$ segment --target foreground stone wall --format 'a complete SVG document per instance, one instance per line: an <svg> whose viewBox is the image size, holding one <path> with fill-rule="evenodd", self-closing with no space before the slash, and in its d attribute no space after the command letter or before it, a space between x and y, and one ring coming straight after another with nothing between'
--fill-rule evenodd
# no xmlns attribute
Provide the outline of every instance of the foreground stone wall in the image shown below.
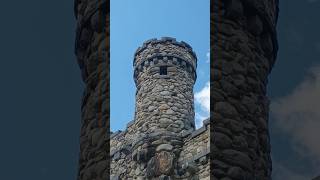
<svg viewBox="0 0 320 180"><path fill-rule="evenodd" d="M210 149L210 122L208 118L202 127L185 136L183 142L183 146L181 147L181 151L177 160L179 175L178 174L170 179L189 179L210 180L210 161L209 157ZM138 179L142 180L147 179L145 176L147 172L147 168L146 164L141 163L141 164L136 163L132 158L134 153L133 145L140 140L133 138L134 134L130 133L135 129L133 122L129 122L127 127L125 131L118 131L111 134L110 139L110 155L111 159L110 176L111 180L130 179Z"/></svg>
<svg viewBox="0 0 320 180"><path fill-rule="evenodd" d="M201 180L209 180L210 178L210 160L209 156L210 150L210 120L208 119L206 120L205 120L202 127L196 130L191 134L186 137L185 136L184 143L178 161L179 166L182 167L188 171L188 172L185 177L183 176L181 177L182 179L191 175L191 174L194 170L194 175L192 175L192 176L197 178Z"/></svg>
<svg viewBox="0 0 320 180"><path fill-rule="evenodd" d="M212 87L211 101L213 105L212 147L213 153L212 169L213 179L244 179L255 179L264 180L271 179L271 173L272 167L270 155L270 142L268 128L268 111L269 101L266 95L266 88L268 77L276 58L277 48L276 32L275 29L277 18L277 1L273 0L214 0L211 4L211 35L213 42L211 46L213 55L211 61Z"/></svg>
<svg viewBox="0 0 320 180"><path fill-rule="evenodd" d="M82 112L82 120L80 140L79 168L78 175L78 180L98 180L107 179L109 166L107 149L109 149L109 142L106 135L109 134L108 120L109 118L109 96L108 92L109 82L109 27L105 26L109 23L109 2L102 0L75 0L75 15L77 19L77 23L75 49L75 53L81 70L82 78L85 83L85 88L82 100L81 110Z"/></svg>

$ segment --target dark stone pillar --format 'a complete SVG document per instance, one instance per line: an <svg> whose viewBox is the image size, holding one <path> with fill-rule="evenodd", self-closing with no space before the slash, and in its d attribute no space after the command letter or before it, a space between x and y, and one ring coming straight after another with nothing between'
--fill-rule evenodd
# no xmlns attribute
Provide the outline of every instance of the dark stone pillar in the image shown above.
<svg viewBox="0 0 320 180"><path fill-rule="evenodd" d="M77 21L75 52L80 67L83 80L85 83L85 88L81 107L82 115L82 125L80 139L79 169L78 176L78 180L100 180L109 178L109 162L107 158L109 157L109 142L108 138L109 132L109 11L109 1L103 0L75 0L74 10Z"/></svg>
<svg viewBox="0 0 320 180"><path fill-rule="evenodd" d="M272 162L270 156L270 142L268 128L268 111L269 101L266 95L266 88L268 77L276 58L277 48L276 25L278 10L278 2L275 0L213 0L211 3L211 47L212 53L211 66L212 82L211 86L212 90L211 99L213 106L212 118L213 118L212 134L213 148L212 146L213 154L212 168L213 179L236 180L266 180L271 179Z"/></svg>

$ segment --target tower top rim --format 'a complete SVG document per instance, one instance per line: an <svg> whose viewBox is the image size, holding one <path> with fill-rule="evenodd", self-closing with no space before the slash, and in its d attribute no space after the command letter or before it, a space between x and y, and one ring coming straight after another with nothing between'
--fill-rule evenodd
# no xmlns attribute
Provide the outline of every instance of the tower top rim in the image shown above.
<svg viewBox="0 0 320 180"><path fill-rule="evenodd" d="M136 61L137 57L138 56L145 50L148 48L148 45L153 44L151 45L158 44L162 44L169 43L183 48L187 50L192 56L196 63L197 63L197 58L196 54L193 50L193 49L189 44L184 41L180 41L180 42L176 40L176 38L166 36L164 37L159 38L161 39L153 38L149 39L143 42L143 45L140 47L138 47L134 54L134 59L133 63L134 67L136 65Z"/></svg>

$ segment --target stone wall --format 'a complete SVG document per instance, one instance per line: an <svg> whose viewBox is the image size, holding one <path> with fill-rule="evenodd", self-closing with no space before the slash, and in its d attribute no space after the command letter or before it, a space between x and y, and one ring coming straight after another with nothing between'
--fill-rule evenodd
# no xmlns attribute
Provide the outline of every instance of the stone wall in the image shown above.
<svg viewBox="0 0 320 180"><path fill-rule="evenodd" d="M85 89L83 95L81 108L82 114L82 120L80 140L79 168L78 175L78 180L98 180L107 179L109 166L107 149L109 149L109 142L106 135L109 135L109 126L108 122L109 116L109 59L109 25L109 11L109 2L105 0L75 0L74 9L77 22L75 52L81 70L82 78L85 83Z"/></svg>
<svg viewBox="0 0 320 180"><path fill-rule="evenodd" d="M210 180L210 167L209 165L210 161L209 157L210 149L210 123L209 119L204 121L204 126L183 137L183 146L181 147L181 151L177 162L179 169L179 176L178 174L174 177L170 179L189 179ZM133 147L136 142L139 142L139 139L133 139L134 135L129 132L135 128L131 121L125 131L118 131L111 134L110 139L110 149L111 165L110 174L111 180L129 179L139 179L141 180L148 179L144 176L147 172L147 166L143 163L139 164L134 162L132 158L134 153Z"/></svg>
<svg viewBox="0 0 320 180"><path fill-rule="evenodd" d="M181 134L194 129L194 113L193 88L196 78L196 57L190 46L184 42L178 42L173 38L166 37L159 40L154 39L146 41L141 48L139 47L135 54L134 63L134 79L137 87L136 96L135 123L139 123L137 125L136 133L149 133L161 130ZM161 75L160 70L163 66L166 70L166 74Z"/></svg>
<svg viewBox="0 0 320 180"><path fill-rule="evenodd" d="M148 40L136 51L133 65L134 71L134 79L137 87L136 94L136 104L135 117L133 121L128 123L127 128L124 132L117 132L112 134L110 143L111 151L111 175L112 179L188 179L209 179L209 120L205 121L204 126L196 131L194 127L194 115L193 88L196 78L196 71L197 61L196 56L190 45L184 42L178 42L173 38L166 37L159 40L155 39ZM161 72L161 68L166 68L165 74Z"/></svg>
<svg viewBox="0 0 320 180"><path fill-rule="evenodd" d="M268 77L276 58L277 48L276 29L275 31L278 9L276 0L214 0L211 4L211 35L212 40L211 49L212 55L211 60L212 88L211 101L213 105L212 148L212 168L213 179L221 179L226 180L237 179L255 179L264 180L271 179L271 173L272 167L270 155L270 142L268 128L268 111L269 101L266 95L266 88Z"/></svg>
<svg viewBox="0 0 320 180"><path fill-rule="evenodd" d="M146 42L135 54L134 66L135 70L134 76L137 87L137 99L135 120L129 123L125 131L112 134L110 143L107 136L109 133L109 93L109 1L101 0L75 0L75 13L77 20L75 51L83 80L86 84L81 108L82 112L82 124L80 140L79 171L78 180L97 180L109 178L109 155L108 151L110 144L111 166L110 172L112 179L208 179L208 163L212 164L211 174L213 179L257 179L262 180L270 178L272 168L270 156L270 146L268 128L268 107L269 101L266 94L267 77L271 70L276 58L277 48L277 41L275 28L278 14L277 0L215 0L211 2L211 60L212 88L211 101L213 105L212 119L213 123L210 129L207 122L203 128L194 131L194 122L193 101L192 87L196 77L196 57L190 46L183 42L177 42L171 38L165 38L161 40L154 39ZM176 76L179 81L171 82L164 76L159 76L160 68L155 64L166 64L167 68L167 76ZM212 159L208 161L208 139L210 130L212 143L211 147ZM153 98L152 89L163 93L157 98ZM182 103L177 105L169 100L175 98ZM152 74L152 79L147 77L146 73ZM148 104L148 100L156 105Z"/></svg>
<svg viewBox="0 0 320 180"><path fill-rule="evenodd" d="M210 120L208 119L206 120L205 120L202 127L196 130L191 134L186 137L185 136L184 143L178 161L179 166L187 169L184 170L190 171L185 175L189 176L194 170L194 175L192 176L196 177L201 180L209 180L210 178L210 165L209 167L210 161L209 155L210 151Z"/></svg>

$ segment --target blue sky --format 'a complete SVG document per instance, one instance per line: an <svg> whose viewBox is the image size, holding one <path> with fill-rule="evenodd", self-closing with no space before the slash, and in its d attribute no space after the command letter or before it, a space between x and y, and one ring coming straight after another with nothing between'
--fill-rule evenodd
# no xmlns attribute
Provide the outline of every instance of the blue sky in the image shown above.
<svg viewBox="0 0 320 180"><path fill-rule="evenodd" d="M110 54L111 58L110 69L110 121L111 131L124 130L128 122L133 120L135 104L135 93L136 89L133 79L133 69L132 65L134 53L138 47L142 45L144 41L153 38L160 38L166 36L173 37L180 41L184 41L191 45L197 56L198 60L197 74L198 76L194 89L197 98L195 102L196 120L196 125L200 127L202 119L209 116L208 110L209 108L209 88L208 84L210 76L209 71L210 66L208 61L210 42L210 19L209 0L156 0L152 1L148 0L111 0L110 31Z"/></svg>

